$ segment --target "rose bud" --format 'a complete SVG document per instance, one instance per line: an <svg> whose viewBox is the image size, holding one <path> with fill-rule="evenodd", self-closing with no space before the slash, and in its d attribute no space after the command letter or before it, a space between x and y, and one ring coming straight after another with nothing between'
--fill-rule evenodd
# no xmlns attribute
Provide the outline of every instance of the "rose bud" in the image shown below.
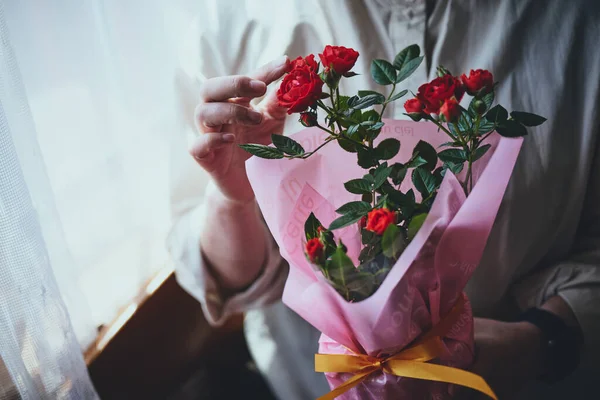
<svg viewBox="0 0 600 400"><path fill-rule="evenodd" d="M367 218L368 217L364 216L359 220L358 224L360 229L364 229L366 227L367 223Z"/></svg>
<svg viewBox="0 0 600 400"><path fill-rule="evenodd" d="M469 95L476 96L482 95L490 92L493 88L494 83L493 79L493 75L487 70L478 69L476 70L471 70L468 77L464 74L462 74L461 79L466 90Z"/></svg>
<svg viewBox="0 0 600 400"><path fill-rule="evenodd" d="M333 46L327 45L324 49L322 54L318 55L325 69L333 68L334 72L339 75L342 75L350 71L355 64L359 54L354 49L341 46Z"/></svg>
<svg viewBox="0 0 600 400"><path fill-rule="evenodd" d="M367 222L366 229L375 233L379 235L383 235L388 226L395 223L395 213L387 208L382 208L378 209L375 209L369 212Z"/></svg>
<svg viewBox="0 0 600 400"><path fill-rule="evenodd" d="M417 98L407 100L404 104L404 107L408 115L415 121L419 121L424 114L424 110L425 106L422 101Z"/></svg>
<svg viewBox="0 0 600 400"><path fill-rule="evenodd" d="M481 100L478 99L474 101L473 108L477 114L482 115L484 114L487 108L486 104Z"/></svg>
<svg viewBox="0 0 600 400"><path fill-rule="evenodd" d="M303 112L300 114L300 118L299 120L303 126L308 127L312 127L317 125L318 124L317 115L315 112L307 111L308 112Z"/></svg>
<svg viewBox="0 0 600 400"><path fill-rule="evenodd" d="M456 98L452 97L453 98L448 99L444 102L440 108L440 114L444 116L445 120L450 123L455 122L461 112L461 110Z"/></svg>
<svg viewBox="0 0 600 400"><path fill-rule="evenodd" d="M324 247L318 238L311 238L306 244L305 251L306 255L310 262L315 263L321 260L324 253Z"/></svg>

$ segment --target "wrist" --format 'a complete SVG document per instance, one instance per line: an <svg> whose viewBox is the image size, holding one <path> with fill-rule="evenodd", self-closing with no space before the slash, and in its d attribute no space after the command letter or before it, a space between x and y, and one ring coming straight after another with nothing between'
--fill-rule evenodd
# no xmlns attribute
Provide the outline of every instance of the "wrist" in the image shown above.
<svg viewBox="0 0 600 400"><path fill-rule="evenodd" d="M573 320L569 320L568 315L563 315L560 305L563 300L557 297L560 301L547 302L542 308L533 308L526 311L519 317L520 323L527 323L538 328L540 335L539 342L541 351L540 352L541 368L537 378L550 384L563 379L574 371L579 363L579 355L581 343L581 336L579 326Z"/></svg>
<svg viewBox="0 0 600 400"><path fill-rule="evenodd" d="M253 193L242 197L234 196L236 197L229 196L223 191L222 191L214 181L210 181L206 194L206 200L210 209L222 212L231 212L235 214L244 213L252 214L256 213L257 206L255 198Z"/></svg>
<svg viewBox="0 0 600 400"><path fill-rule="evenodd" d="M518 344L519 352L522 356L522 361L525 367L523 370L528 372L529 380L535 380L544 373L544 353L542 345L543 339L542 331L535 325L526 321L522 321L514 323L516 335L513 339Z"/></svg>

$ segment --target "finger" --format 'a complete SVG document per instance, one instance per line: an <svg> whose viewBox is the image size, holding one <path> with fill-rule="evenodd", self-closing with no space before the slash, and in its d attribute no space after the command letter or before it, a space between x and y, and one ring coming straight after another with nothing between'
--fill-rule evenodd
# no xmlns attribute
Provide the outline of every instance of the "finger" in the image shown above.
<svg viewBox="0 0 600 400"><path fill-rule="evenodd" d="M263 81L240 75L232 75L212 78L205 81L201 90L201 99L205 102L221 102L229 99L241 97L248 98L252 98L259 97L265 94L266 90L266 85Z"/></svg>
<svg viewBox="0 0 600 400"><path fill-rule="evenodd" d="M257 110L268 115L272 118L276 119L280 119L285 117L287 113L287 108L280 106L277 97L277 90L271 90L267 95L259 104Z"/></svg>
<svg viewBox="0 0 600 400"><path fill-rule="evenodd" d="M287 56L283 56L264 65L253 72L249 76L254 79L261 81L268 85L275 81L283 76L283 74L287 71L288 67L289 60Z"/></svg>
<svg viewBox="0 0 600 400"><path fill-rule="evenodd" d="M221 125L230 124L255 125L259 124L262 120L262 114L250 108L241 105L230 103L204 103L196 107L196 118L199 130L203 132L216 131L220 130Z"/></svg>
<svg viewBox="0 0 600 400"><path fill-rule="evenodd" d="M232 144L235 140L235 135L230 133L221 133L215 132L213 133L205 133L193 138L188 145L188 152L201 164L209 160L213 154L213 150L221 148Z"/></svg>
<svg viewBox="0 0 600 400"><path fill-rule="evenodd" d="M288 71L289 59L287 56L283 56L264 65L248 75L251 78L262 81L267 85L269 85L283 76ZM239 98L234 100L235 101L243 104L251 101L251 98ZM267 94L267 98L271 98L270 102L277 97L275 97L276 90L272 90ZM277 102L273 103L277 105Z"/></svg>

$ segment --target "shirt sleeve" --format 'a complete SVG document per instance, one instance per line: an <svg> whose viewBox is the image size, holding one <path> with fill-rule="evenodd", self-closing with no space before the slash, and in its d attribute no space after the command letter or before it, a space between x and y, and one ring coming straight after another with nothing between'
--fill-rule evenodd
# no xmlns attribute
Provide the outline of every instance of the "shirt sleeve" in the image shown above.
<svg viewBox="0 0 600 400"><path fill-rule="evenodd" d="M246 289L231 296L225 295L204 260L200 250L200 228L204 222L204 218L206 211L204 202L197 207L183 215L174 226L169 236L168 241L169 250L175 263L175 270L178 283L191 295L201 303L206 319L213 325L220 325L233 315L254 308L258 308L273 303L281 298L288 270L287 263L283 260L275 243L265 224L264 234L267 238L267 257L261 273L257 279Z"/></svg>
<svg viewBox="0 0 600 400"><path fill-rule="evenodd" d="M273 239L265 225L265 234L268 238L267 259L260 275L246 290L229 296L225 295L203 259L200 248L200 233L205 220L205 195L216 188L210 181L208 176L187 153L187 141L196 135L194 111L202 83L206 78L241 73L251 69L250 65L260 62L251 54L237 55L238 43L244 38L245 13L231 13L239 19L231 24L237 28L229 32L230 36L239 36L236 41L233 37L217 34L218 30L209 21L222 21L226 16L208 15L195 21L181 46L179 66L175 75L175 88L177 95L176 124L170 151L170 201L173 224L167 242L179 284L202 304L205 316L211 324L218 325L226 321L231 315L268 304L281 298L288 269L287 263L282 259ZM206 13L222 13L228 11L228 7L216 7Z"/></svg>
<svg viewBox="0 0 600 400"><path fill-rule="evenodd" d="M564 260L529 277L517 285L514 291L519 306L523 309L541 305L549 298L557 295L563 298L573 311L583 332L584 340L584 345L581 362L583 367L587 367L600 361L600 140L596 137L596 152L590 171L587 191L577 233L570 255Z"/></svg>

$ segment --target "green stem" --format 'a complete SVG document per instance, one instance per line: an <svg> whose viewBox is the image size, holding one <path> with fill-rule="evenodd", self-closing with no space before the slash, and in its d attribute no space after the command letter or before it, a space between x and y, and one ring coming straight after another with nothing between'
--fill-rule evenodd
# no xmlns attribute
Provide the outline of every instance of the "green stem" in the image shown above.
<svg viewBox="0 0 600 400"><path fill-rule="evenodd" d="M428 119L433 122L436 125L443 131L451 138L455 141L458 139L445 127L438 121L432 118Z"/></svg>
<svg viewBox="0 0 600 400"><path fill-rule="evenodd" d="M394 94L394 92L396 88L396 84L394 82L392 85L392 89L388 97L384 103L381 110L379 118L379 122L381 122L384 113L388 103Z"/></svg>

